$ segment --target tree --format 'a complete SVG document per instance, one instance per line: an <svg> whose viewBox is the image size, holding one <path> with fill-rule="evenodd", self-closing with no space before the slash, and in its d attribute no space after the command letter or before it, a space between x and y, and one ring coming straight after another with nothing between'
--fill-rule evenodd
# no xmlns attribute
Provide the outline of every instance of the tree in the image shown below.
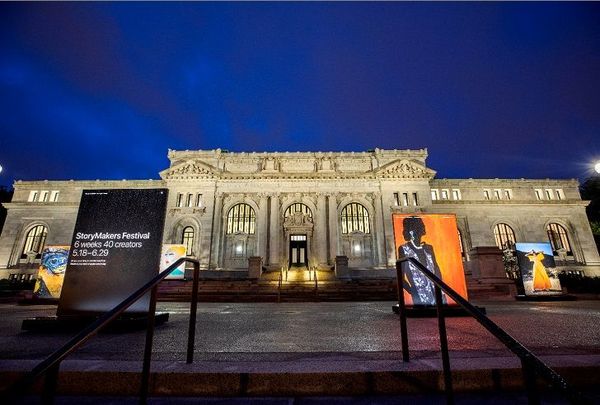
<svg viewBox="0 0 600 405"><path fill-rule="evenodd" d="M590 203L586 209L586 212L594 235L597 241L599 240L600 236L600 175L595 175L585 180L583 184L580 187L581 198L585 200L590 200Z"/></svg>

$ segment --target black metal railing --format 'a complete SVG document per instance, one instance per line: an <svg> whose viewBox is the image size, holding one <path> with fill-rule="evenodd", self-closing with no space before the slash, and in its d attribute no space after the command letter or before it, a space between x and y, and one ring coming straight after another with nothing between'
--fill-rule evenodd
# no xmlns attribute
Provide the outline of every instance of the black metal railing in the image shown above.
<svg viewBox="0 0 600 405"><path fill-rule="evenodd" d="M404 279L403 264L409 262L422 272L434 285L440 343L444 377L444 386L447 403L453 404L454 400L451 371L450 367L442 291L459 305L511 351L518 356L521 361L524 379L524 384L527 392L529 404L540 404L540 399L536 387L536 376L540 376L572 403L577 404L592 403L563 379L564 378L544 363L530 351L490 319L477 308L470 303L414 258L404 258L396 262L399 309L401 329L401 340L403 361L409 362L409 355L406 308L402 284Z"/></svg>
<svg viewBox="0 0 600 405"><path fill-rule="evenodd" d="M147 403L153 339L154 333L158 283L161 281L184 262L190 262L194 264L192 295L189 323L187 352L186 363L193 363L194 350L196 317L198 297L199 267L199 261L191 258L181 258L137 290L119 304L86 327L61 347L10 386L3 394L5 399L2 403L9 403L24 395L37 379L46 374L42 395L42 403L47 404L53 403L57 385L60 365L63 359L73 352L102 329L117 318L130 306L150 291L150 299L147 323L143 365L140 392L140 403Z"/></svg>

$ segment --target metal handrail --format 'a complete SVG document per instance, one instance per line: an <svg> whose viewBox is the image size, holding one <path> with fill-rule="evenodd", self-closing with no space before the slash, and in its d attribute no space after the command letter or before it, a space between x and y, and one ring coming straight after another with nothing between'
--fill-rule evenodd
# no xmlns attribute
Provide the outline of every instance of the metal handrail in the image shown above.
<svg viewBox="0 0 600 405"><path fill-rule="evenodd" d="M454 403L446 330L442 297L442 290L495 337L511 351L520 358L529 402L531 404L538 404L540 400L535 386L536 373L548 382L553 387L566 396L571 403L581 404L588 403L588 399L575 389L559 374L547 365L524 346L494 322L445 283L417 260L413 258L404 258L396 262L398 295L400 314L402 349L403 361L408 362L409 358L408 340L406 316L406 307L404 299L403 284L404 275L402 265L407 262L413 263L434 285L440 342L444 375L444 384L447 402Z"/></svg>
<svg viewBox="0 0 600 405"><path fill-rule="evenodd" d="M92 323L83 329L60 348L55 351L9 387L3 395L8 402L17 398L40 377L46 374L42 396L42 402L52 404L57 383L59 368L62 360L82 345L120 315L129 307L151 290L147 325L140 395L140 403L146 403L148 394L150 367L154 330L158 283L161 281L184 262L190 262L194 264L192 297L189 322L187 356L185 361L189 364L193 362L195 335L196 314L198 297L199 260L186 257L179 259L166 269L153 278L112 309L101 316Z"/></svg>

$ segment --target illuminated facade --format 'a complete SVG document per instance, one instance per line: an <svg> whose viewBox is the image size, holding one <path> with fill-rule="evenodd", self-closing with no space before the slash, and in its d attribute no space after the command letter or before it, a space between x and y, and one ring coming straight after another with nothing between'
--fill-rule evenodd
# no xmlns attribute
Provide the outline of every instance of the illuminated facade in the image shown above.
<svg viewBox="0 0 600 405"><path fill-rule="evenodd" d="M16 181L13 201L5 204L8 214L0 242L0 278L6 278L8 274L33 274L43 245L66 245L70 244L82 189L114 188L169 188L169 198L163 242L186 245L187 254L199 257L203 269L222 270L247 269L249 257L260 257L265 268L276 269L286 266L331 268L337 256L347 256L350 269L375 272L394 267L396 257L391 213L449 213L456 214L465 260L469 260L469 249L480 246L501 246L510 241L551 241L558 263L582 270L591 275L600 275L600 260L585 212L586 202L581 200L576 180L434 179L435 172L426 166L427 150L374 150L366 152L340 152L232 153L218 149L207 151L169 151L170 167L160 173L161 180L85 181Z"/></svg>

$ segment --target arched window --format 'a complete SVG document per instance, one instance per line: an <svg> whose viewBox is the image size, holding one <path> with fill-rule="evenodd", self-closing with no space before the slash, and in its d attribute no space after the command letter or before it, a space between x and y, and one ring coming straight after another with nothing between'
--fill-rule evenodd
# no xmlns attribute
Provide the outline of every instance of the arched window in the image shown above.
<svg viewBox="0 0 600 405"><path fill-rule="evenodd" d="M546 230L554 253L556 256L558 249L565 249L567 256L572 254L571 248L566 229L561 225L557 223L551 223L547 225Z"/></svg>
<svg viewBox="0 0 600 405"><path fill-rule="evenodd" d="M237 233L239 232L249 234L254 234L255 232L256 217L253 209L249 204L241 203L232 207L227 214L227 234Z"/></svg>
<svg viewBox="0 0 600 405"><path fill-rule="evenodd" d="M504 223L500 223L494 226L494 234L496 245L501 249L505 249L510 246L513 246L516 242L515 234L512 228L508 225Z"/></svg>
<svg viewBox="0 0 600 405"><path fill-rule="evenodd" d="M26 236L21 258L27 258L27 252L36 252L36 258L41 257L41 253L44 247L47 234L47 228L43 225L37 225L29 230Z"/></svg>
<svg viewBox="0 0 600 405"><path fill-rule="evenodd" d="M287 218L292 215L298 212L302 213L309 216L311 219L312 217L312 212L310 208L306 205L302 203L294 203L287 208L284 214L284 218Z"/></svg>
<svg viewBox="0 0 600 405"><path fill-rule="evenodd" d="M357 231L365 233L370 233L370 221L367 209L359 203L350 203L343 208L341 214L341 219L342 233L346 234Z"/></svg>
<svg viewBox="0 0 600 405"><path fill-rule="evenodd" d="M192 256L193 254L193 248L195 236L194 228L190 226L188 226L183 229L182 236L182 242L181 242L186 248L186 256Z"/></svg>

